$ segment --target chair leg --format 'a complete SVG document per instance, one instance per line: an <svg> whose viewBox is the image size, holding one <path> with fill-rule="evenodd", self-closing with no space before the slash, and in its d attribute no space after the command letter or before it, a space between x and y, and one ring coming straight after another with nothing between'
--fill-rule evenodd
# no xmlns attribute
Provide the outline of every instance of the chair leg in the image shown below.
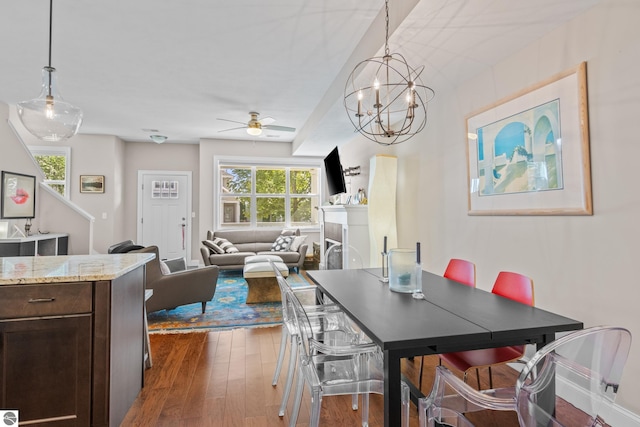
<svg viewBox="0 0 640 427"><path fill-rule="evenodd" d="M204 314L206 310L206 305L207 303L208 302L204 301L200 304L202 304L202 314Z"/></svg>
<svg viewBox="0 0 640 427"><path fill-rule="evenodd" d="M402 427L409 427L409 413L411 401L410 400L410 391L409 387L405 382L401 382L401 390L402 412L402 421L401 423Z"/></svg>
<svg viewBox="0 0 640 427"><path fill-rule="evenodd" d="M419 379L419 386L418 388L421 392L422 388L422 381L424 362L424 356L421 356L420 359Z"/></svg>
<svg viewBox="0 0 640 427"><path fill-rule="evenodd" d="M290 347L291 348L290 355L289 365L287 375L286 383L279 412L279 416L282 417L284 416L292 385L294 376L297 357L297 347L295 344L295 337L291 336L291 340Z"/></svg>
<svg viewBox="0 0 640 427"><path fill-rule="evenodd" d="M368 426L369 404L369 395L368 393L364 393L363 395L362 393L362 402L361 413L362 425L363 427L367 427Z"/></svg>
<svg viewBox="0 0 640 427"><path fill-rule="evenodd" d="M282 326L281 340L278 357L277 362L272 381L272 386L276 387L277 382L281 369L284 357L284 352L285 352L288 339L288 334L286 326Z"/></svg>
<svg viewBox="0 0 640 427"><path fill-rule="evenodd" d="M316 389L311 392L312 397L310 418L309 427L318 427L319 425L321 404L322 400L322 395L319 389Z"/></svg>
<svg viewBox="0 0 640 427"><path fill-rule="evenodd" d="M304 375L298 375L297 377L295 393L294 392L295 397L292 412L290 419L290 427L296 427L303 391L304 383Z"/></svg>
<svg viewBox="0 0 640 427"><path fill-rule="evenodd" d="M490 389L493 389L492 375L492 371L491 366L488 367L489 377L489 381Z"/></svg>

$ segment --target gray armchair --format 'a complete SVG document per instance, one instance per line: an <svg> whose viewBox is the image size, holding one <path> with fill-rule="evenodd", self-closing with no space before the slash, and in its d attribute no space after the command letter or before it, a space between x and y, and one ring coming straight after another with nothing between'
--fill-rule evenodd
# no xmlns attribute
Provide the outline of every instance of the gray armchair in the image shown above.
<svg viewBox="0 0 640 427"><path fill-rule="evenodd" d="M215 292L219 270L215 265L175 272L168 274L162 274L157 246L149 246L132 252L153 253L157 256L146 264L146 289L153 289L153 295L147 302L147 312L152 312L164 309L173 309L179 306L198 302L202 303L202 312L205 312L207 302L213 298Z"/></svg>

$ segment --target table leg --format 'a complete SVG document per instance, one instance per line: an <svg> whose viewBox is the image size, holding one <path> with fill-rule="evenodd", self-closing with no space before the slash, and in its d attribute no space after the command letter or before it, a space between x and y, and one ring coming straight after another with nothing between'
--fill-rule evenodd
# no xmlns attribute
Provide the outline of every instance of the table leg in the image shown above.
<svg viewBox="0 0 640 427"><path fill-rule="evenodd" d="M402 411L401 404L402 404L401 393L401 359L398 355L391 351L385 349L384 354L384 427L401 426Z"/></svg>

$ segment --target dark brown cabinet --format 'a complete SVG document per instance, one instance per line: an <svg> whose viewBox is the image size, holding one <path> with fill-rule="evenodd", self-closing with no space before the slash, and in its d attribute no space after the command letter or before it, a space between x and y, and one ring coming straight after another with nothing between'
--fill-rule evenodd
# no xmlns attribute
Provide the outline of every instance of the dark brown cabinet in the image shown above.
<svg viewBox="0 0 640 427"><path fill-rule="evenodd" d="M0 377L0 407L19 410L20 421L32 423L37 426L88 426L90 422L91 360L91 314L86 314L73 317L22 320L7 322L0 322L0 338L1 342L0 361L1 370Z"/></svg>
<svg viewBox="0 0 640 427"><path fill-rule="evenodd" d="M143 319L144 297L144 264L112 280L41 284L21 284L0 286L0 409L18 409L21 423L45 427L96 427L119 426L142 387L144 340Z"/></svg>

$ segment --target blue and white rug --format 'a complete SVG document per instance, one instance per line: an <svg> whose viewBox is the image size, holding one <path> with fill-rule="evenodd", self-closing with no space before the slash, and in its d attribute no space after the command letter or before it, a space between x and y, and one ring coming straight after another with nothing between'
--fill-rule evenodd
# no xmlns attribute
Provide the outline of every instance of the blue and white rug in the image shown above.
<svg viewBox="0 0 640 427"><path fill-rule="evenodd" d="M162 310L148 314L148 325L150 333L163 333L220 330L238 328L262 327L280 325L282 321L281 302L246 304L248 287L240 271L220 271L213 300L207 303L206 310L203 315L200 302L178 307L173 310ZM287 280L293 286L309 285L301 275L291 272Z"/></svg>

